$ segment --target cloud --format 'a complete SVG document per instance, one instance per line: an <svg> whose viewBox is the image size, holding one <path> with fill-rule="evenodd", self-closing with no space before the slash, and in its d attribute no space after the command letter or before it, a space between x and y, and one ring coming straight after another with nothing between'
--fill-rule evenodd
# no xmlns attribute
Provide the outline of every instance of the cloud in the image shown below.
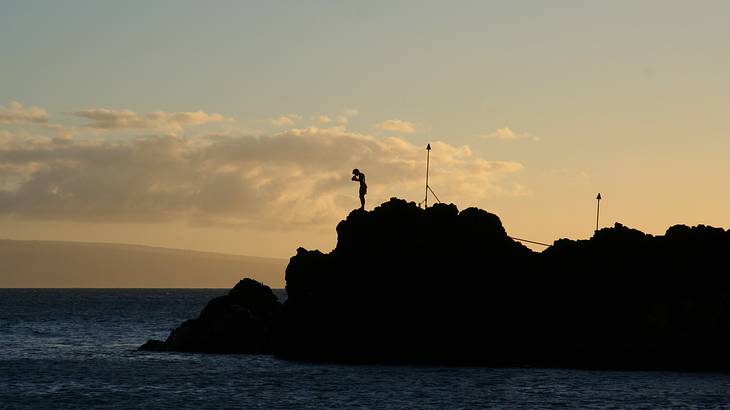
<svg viewBox="0 0 730 410"><path fill-rule="evenodd" d="M102 130L145 129L167 131L181 131L185 126L198 125L214 122L230 121L218 113L209 114L203 111L187 112L168 112L158 111L141 115L129 110L120 110L104 108L92 108L72 113L72 115L92 121L83 127Z"/></svg>
<svg viewBox="0 0 730 410"><path fill-rule="evenodd" d="M287 115L284 115L277 118L271 120L272 125L279 127L290 127L295 125L296 121L301 120L302 116L295 114L291 114Z"/></svg>
<svg viewBox="0 0 730 410"><path fill-rule="evenodd" d="M415 125L410 122L398 119L389 119L377 124L376 123L376 128L383 131L389 131L403 133L414 133L416 130Z"/></svg>
<svg viewBox="0 0 730 410"><path fill-rule="evenodd" d="M508 127L504 127L498 129L484 137L489 138L494 138L504 140L510 140L517 139L518 135L512 130Z"/></svg>
<svg viewBox="0 0 730 410"><path fill-rule="evenodd" d="M234 225L283 229L304 225L330 225L358 205L356 188L350 180L350 170L357 167L367 174L369 186L368 207L394 196L420 200L423 182L424 148L397 137L380 138L333 128L325 129L310 127L262 137L224 135L202 138L163 136L130 139L65 140L27 135L0 134L0 213L20 218L100 222L144 222L181 221L202 225ZM443 200L469 204L481 198L511 193L501 181L504 176L522 169L520 163L491 161L475 156L467 146L454 146L441 142L433 142L431 184Z"/></svg>
<svg viewBox="0 0 730 410"><path fill-rule="evenodd" d="M336 116L336 121L341 124L346 124L349 122L350 118L359 115L359 111L355 109L344 109L340 114Z"/></svg>
<svg viewBox="0 0 730 410"><path fill-rule="evenodd" d="M527 139L531 139L534 141L540 141L540 137L535 137L528 133L518 133L514 131L508 127L503 127L496 130L488 134L482 135L482 138L489 139L508 140Z"/></svg>
<svg viewBox="0 0 730 410"><path fill-rule="evenodd" d="M335 123L343 126L349 123L350 118L359 114L359 110L350 109L346 109L338 113L330 115L324 114L313 117L317 124L322 124L322 125Z"/></svg>
<svg viewBox="0 0 730 410"><path fill-rule="evenodd" d="M34 106L25 108L20 102L13 101L8 108L0 105L0 123L17 123L21 122L40 123L44 123L48 121L48 113L44 109Z"/></svg>
<svg viewBox="0 0 730 410"><path fill-rule="evenodd" d="M52 132L56 137L64 139L68 139L72 138L76 135L81 131L77 128L73 127L68 127L62 124L50 123L40 125L45 129Z"/></svg>

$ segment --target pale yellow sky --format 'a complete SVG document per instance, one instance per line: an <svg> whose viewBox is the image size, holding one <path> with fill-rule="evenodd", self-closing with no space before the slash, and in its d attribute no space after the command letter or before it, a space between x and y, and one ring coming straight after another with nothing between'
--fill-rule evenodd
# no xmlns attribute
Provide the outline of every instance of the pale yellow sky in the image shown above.
<svg viewBox="0 0 730 410"><path fill-rule="evenodd" d="M0 46L9 57L0 60L0 233L3 238L119 242L262 256L290 257L298 246L328 250L336 244L335 224L360 204L349 172L356 167L367 173L369 209L393 196L422 201L426 143L433 144L431 185L441 199L463 208L476 205L499 215L511 235L546 242L562 237L587 238L595 225L595 195L603 193L601 225L619 222L657 235L676 222L730 227L730 196L724 188L730 173L730 42L730 3L714 1L559 2L415 2L228 4L212 7L178 1L173 9L161 3L89 4L70 1L59 8L49 1L44 8L18 2L5 7L0 20Z"/></svg>

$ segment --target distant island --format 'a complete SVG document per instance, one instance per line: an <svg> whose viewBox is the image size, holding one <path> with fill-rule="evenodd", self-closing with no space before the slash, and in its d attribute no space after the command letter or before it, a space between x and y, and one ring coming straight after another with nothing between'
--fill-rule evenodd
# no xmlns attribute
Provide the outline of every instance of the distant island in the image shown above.
<svg viewBox="0 0 730 410"><path fill-rule="evenodd" d="M227 288L241 277L241 272L249 272L256 279L277 286L283 286L283 275L287 263L286 259L267 258L125 244L54 241L0 240L0 288L173 288Z"/></svg>
<svg viewBox="0 0 730 410"><path fill-rule="evenodd" d="M671 226L663 236L652 236L619 224L598 231L588 240L560 239L540 254L509 238L497 216L474 207L459 211L455 205L438 204L423 210L414 203L394 198L371 211L355 210L337 225L338 240L336 248L328 254L299 248L286 269L287 300L281 304L267 286L250 279L241 280L228 294L212 300L197 319L187 320L164 341L147 341L141 350L263 354L272 354L284 359L357 363L388 363L629 369L730 370L730 278L727 264L730 253L730 231L706 226Z"/></svg>

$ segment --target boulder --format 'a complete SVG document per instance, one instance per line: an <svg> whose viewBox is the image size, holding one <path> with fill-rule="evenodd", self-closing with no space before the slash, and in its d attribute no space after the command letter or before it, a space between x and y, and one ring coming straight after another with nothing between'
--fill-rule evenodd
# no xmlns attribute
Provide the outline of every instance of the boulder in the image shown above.
<svg viewBox="0 0 730 410"><path fill-rule="evenodd" d="M180 326L172 331L168 338L164 341L151 340L141 346L139 350L220 353L270 353L272 344L270 340L273 323L282 307L269 287L251 279L243 279L226 295L211 300L196 319L187 320Z"/></svg>

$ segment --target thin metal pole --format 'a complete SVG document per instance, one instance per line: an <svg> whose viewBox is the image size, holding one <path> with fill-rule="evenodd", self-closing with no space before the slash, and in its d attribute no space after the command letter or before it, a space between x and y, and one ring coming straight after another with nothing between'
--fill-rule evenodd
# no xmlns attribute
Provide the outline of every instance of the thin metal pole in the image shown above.
<svg viewBox="0 0 730 410"><path fill-rule="evenodd" d="M428 204L428 196L429 186L428 182L429 176L430 151L431 149L430 144L428 144L426 150L427 148L427 160L426 175L425 190L424 209L427 208Z"/></svg>
<svg viewBox="0 0 730 410"><path fill-rule="evenodd" d="M599 225L600 206L600 202L602 198L600 193L599 193L596 198L597 200L597 207L596 226L595 231L598 231Z"/></svg>

